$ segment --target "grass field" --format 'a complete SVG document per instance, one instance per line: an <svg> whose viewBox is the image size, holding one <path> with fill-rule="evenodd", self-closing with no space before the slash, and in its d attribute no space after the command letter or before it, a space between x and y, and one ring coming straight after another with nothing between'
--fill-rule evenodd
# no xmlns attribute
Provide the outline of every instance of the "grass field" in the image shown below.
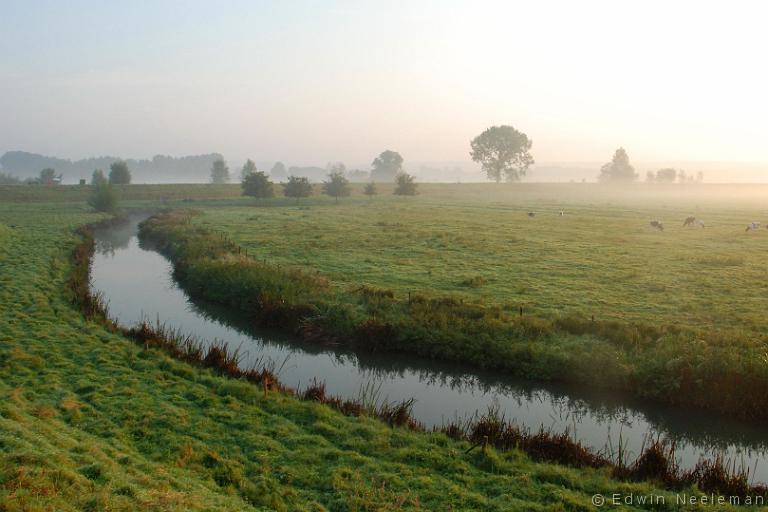
<svg viewBox="0 0 768 512"><path fill-rule="evenodd" d="M403 199L383 197L279 208L236 208L208 209L198 221L211 229L227 232L235 241L271 262L318 270L340 287L368 284L392 290L401 297L411 293L460 297L464 300L503 305L545 315L577 313L598 318L733 328L759 331L768 327L763 299L768 291L766 252L768 248L768 229L745 234L745 225L752 220L768 219L768 211L759 198L760 190L732 187L679 190L642 187L635 194L600 191L593 187L545 185L496 186L491 185L431 186L420 197ZM682 228L682 221L690 214L705 219L706 228ZM659 232L648 225L651 219L664 220L665 232ZM527 217L528 210L538 213L532 220Z"/></svg>
<svg viewBox="0 0 768 512"><path fill-rule="evenodd" d="M218 376L173 360L160 351L145 350L101 325L86 321L71 304L65 286L76 226L100 219L78 204L0 204L0 422L0 511L92 510L588 510L593 492L665 493L649 485L620 483L607 478L607 471L579 470L532 462L519 452L463 454L468 444L455 442L440 434L424 434L388 427L375 419L346 417L323 405L272 392L267 398L250 384Z"/></svg>

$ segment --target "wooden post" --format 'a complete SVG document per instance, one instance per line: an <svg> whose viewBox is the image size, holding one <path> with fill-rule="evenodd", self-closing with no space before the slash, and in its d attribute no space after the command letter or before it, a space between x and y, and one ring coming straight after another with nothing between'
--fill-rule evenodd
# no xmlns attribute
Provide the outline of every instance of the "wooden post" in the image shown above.
<svg viewBox="0 0 768 512"><path fill-rule="evenodd" d="M519 315L522 319L523 315L523 309L522 304L519 308Z"/></svg>

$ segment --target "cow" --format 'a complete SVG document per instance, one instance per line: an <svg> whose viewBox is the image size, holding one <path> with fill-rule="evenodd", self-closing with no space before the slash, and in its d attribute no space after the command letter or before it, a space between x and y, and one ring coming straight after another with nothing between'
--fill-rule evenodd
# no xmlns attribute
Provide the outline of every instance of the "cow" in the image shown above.
<svg viewBox="0 0 768 512"><path fill-rule="evenodd" d="M659 231L663 231L664 229L662 222L661 222L657 220L652 220L650 223L651 226L659 230Z"/></svg>
<svg viewBox="0 0 768 512"><path fill-rule="evenodd" d="M745 232L747 232L751 230L755 230L759 229L760 225L760 223L758 222L750 222L746 227Z"/></svg>
<svg viewBox="0 0 768 512"><path fill-rule="evenodd" d="M565 215L565 212L561 210L560 212L559 210L559 216L562 217Z"/></svg>
<svg viewBox="0 0 768 512"><path fill-rule="evenodd" d="M683 227L692 226L694 226L696 219L694 216L690 216L686 218L683 224Z"/></svg>
<svg viewBox="0 0 768 512"><path fill-rule="evenodd" d="M536 213L532 211L528 211L530 212L527 212L527 216L530 218L534 218L536 214Z"/></svg>

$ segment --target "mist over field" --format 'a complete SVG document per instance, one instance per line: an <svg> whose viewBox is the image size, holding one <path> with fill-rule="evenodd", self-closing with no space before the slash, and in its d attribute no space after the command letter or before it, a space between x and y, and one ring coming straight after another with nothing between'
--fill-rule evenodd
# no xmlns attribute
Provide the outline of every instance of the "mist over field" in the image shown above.
<svg viewBox="0 0 768 512"><path fill-rule="evenodd" d="M620 507L629 510L765 510L768 494L768 278L768 195L767 6L760 2L443 0L364 2L342 0L104 1L10 0L0 2L0 512L73 511L587 511Z"/></svg>

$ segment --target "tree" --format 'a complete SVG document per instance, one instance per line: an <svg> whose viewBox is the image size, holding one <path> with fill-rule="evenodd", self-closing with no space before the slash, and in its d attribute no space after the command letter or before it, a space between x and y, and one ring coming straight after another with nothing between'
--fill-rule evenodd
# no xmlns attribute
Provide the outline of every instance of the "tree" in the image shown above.
<svg viewBox="0 0 768 512"><path fill-rule="evenodd" d="M309 197L312 193L312 186L307 177L289 176L287 183L283 183L284 195L287 197L291 197L296 198L297 202L301 197Z"/></svg>
<svg viewBox="0 0 768 512"><path fill-rule="evenodd" d="M645 178L646 183L653 183L656 179L656 174L652 171L647 171L646 174L646 180Z"/></svg>
<svg viewBox="0 0 768 512"><path fill-rule="evenodd" d="M704 176L703 171L698 171L696 177L696 182L699 183L703 183L704 179Z"/></svg>
<svg viewBox="0 0 768 512"><path fill-rule="evenodd" d="M333 170L328 174L329 180L323 183L323 193L327 195L335 198L336 202L338 202L339 197L345 197L349 196L351 192L348 179L344 175L342 171L337 168L337 170Z"/></svg>
<svg viewBox="0 0 768 512"><path fill-rule="evenodd" d="M243 195L258 198L269 198L274 197L274 189L273 184L265 173L260 171L256 171L250 173L244 177L241 186Z"/></svg>
<svg viewBox="0 0 768 512"><path fill-rule="evenodd" d="M400 172L401 174L404 160L398 152L386 150L376 157L372 163L371 179L374 181L385 182L393 182Z"/></svg>
<svg viewBox="0 0 768 512"><path fill-rule="evenodd" d="M117 184L121 185L130 184L131 180L131 173L126 162L122 161L118 161L111 164L110 166L109 183L112 184Z"/></svg>
<svg viewBox="0 0 768 512"><path fill-rule="evenodd" d="M216 184L221 184L229 182L230 178L229 169L226 163L223 159L218 159L213 162L211 170L210 179L211 183Z"/></svg>
<svg viewBox="0 0 768 512"><path fill-rule="evenodd" d="M243 166L241 172L241 182L244 182L247 176L257 171L257 168L255 164L252 160L248 159Z"/></svg>
<svg viewBox="0 0 768 512"><path fill-rule="evenodd" d="M663 183L672 183L676 180L677 171L673 168L664 168L656 171L656 181Z"/></svg>
<svg viewBox="0 0 768 512"><path fill-rule="evenodd" d="M88 200L88 204L97 211L102 212L111 212L115 210L117 203L117 198L114 189L111 184L107 182L102 173L101 177L102 179L93 183L93 189L91 195ZM95 171L93 175L97 175Z"/></svg>
<svg viewBox="0 0 768 512"><path fill-rule="evenodd" d="M398 174L396 180L396 185L395 189L393 193L396 195L412 196L417 194L417 185L414 181L414 177L406 173L402 172L403 173Z"/></svg>
<svg viewBox="0 0 768 512"><path fill-rule="evenodd" d="M369 182L364 188L364 194L371 198L376 195L377 195L378 191L377 192L376 184L373 182Z"/></svg>
<svg viewBox="0 0 768 512"><path fill-rule="evenodd" d="M270 171L270 175L273 179L281 181L287 177L287 171L286 167L283 163L278 161L273 166Z"/></svg>
<svg viewBox="0 0 768 512"><path fill-rule="evenodd" d="M0 172L0 185L11 185L20 184L22 180L20 180L14 176L11 175L6 173Z"/></svg>
<svg viewBox="0 0 768 512"><path fill-rule="evenodd" d="M91 185L94 186L102 184L108 183L107 179L104 174L103 170L99 169L93 170L91 181Z"/></svg>
<svg viewBox="0 0 768 512"><path fill-rule="evenodd" d="M630 164L628 155L622 147L615 151L612 161L602 166L598 180L604 183L629 183L637 179L638 175Z"/></svg>
<svg viewBox="0 0 768 512"><path fill-rule="evenodd" d="M54 185L60 183L62 176L61 174L57 176L53 168L45 168L40 171L39 178L39 183L46 185Z"/></svg>
<svg viewBox="0 0 768 512"><path fill-rule="evenodd" d="M339 161L340 162L329 162L326 167L329 173L339 173L345 177L347 171L346 167L344 163Z"/></svg>
<svg viewBox="0 0 768 512"><path fill-rule="evenodd" d="M687 177L686 172L682 169L681 169L677 172L677 176L679 183L684 184L687 182Z"/></svg>
<svg viewBox="0 0 768 512"><path fill-rule="evenodd" d="M481 168L486 174L488 178L494 180L498 183L504 178L508 181L519 181L520 177L525 175L529 167L533 164L534 160L529 151L532 146L532 141L523 133L508 125L490 127L471 141L471 150L470 155L473 161L481 164Z"/></svg>

